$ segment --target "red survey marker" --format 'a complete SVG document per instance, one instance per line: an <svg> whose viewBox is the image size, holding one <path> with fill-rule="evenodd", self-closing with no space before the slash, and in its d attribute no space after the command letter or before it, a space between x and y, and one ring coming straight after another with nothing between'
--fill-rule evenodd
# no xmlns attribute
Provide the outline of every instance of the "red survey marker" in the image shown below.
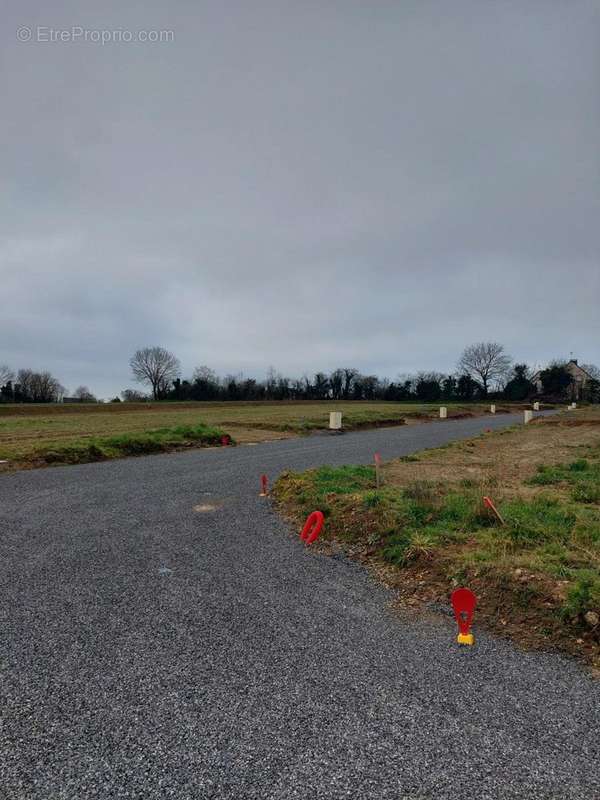
<svg viewBox="0 0 600 800"><path fill-rule="evenodd" d="M466 588L459 588L454 591L451 596L451 601L459 631L457 639L458 644L471 645L475 642L473 635L470 631L474 611L477 601L476 597L472 591Z"/></svg>
<svg viewBox="0 0 600 800"><path fill-rule="evenodd" d="M268 495L268 480L267 476L265 474L261 475L261 492L259 496L263 497Z"/></svg>
<svg viewBox="0 0 600 800"><path fill-rule="evenodd" d="M324 521L324 514L320 511L316 510L309 515L301 532L300 537L305 543L307 545L312 544L318 537L322 529Z"/></svg>

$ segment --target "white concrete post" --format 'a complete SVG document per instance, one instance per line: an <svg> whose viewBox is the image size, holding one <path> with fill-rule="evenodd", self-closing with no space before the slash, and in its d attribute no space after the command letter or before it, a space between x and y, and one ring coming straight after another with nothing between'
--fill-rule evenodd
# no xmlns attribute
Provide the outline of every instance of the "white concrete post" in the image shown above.
<svg viewBox="0 0 600 800"><path fill-rule="evenodd" d="M537 401L533 403L533 410L535 411L539 411L540 409L540 403Z"/></svg>
<svg viewBox="0 0 600 800"><path fill-rule="evenodd" d="M490 412L491 414L495 414L496 412L496 406L495 404L491 404L490 407Z"/></svg>
<svg viewBox="0 0 600 800"><path fill-rule="evenodd" d="M524 413L524 424L528 424L532 420L533 416L533 411L531 410L525 410Z"/></svg>
<svg viewBox="0 0 600 800"><path fill-rule="evenodd" d="M342 412L330 412L329 423L329 428L332 430L340 430L342 427Z"/></svg>
<svg viewBox="0 0 600 800"><path fill-rule="evenodd" d="M447 407L440 407L439 413L440 419L446 419L447 417Z"/></svg>

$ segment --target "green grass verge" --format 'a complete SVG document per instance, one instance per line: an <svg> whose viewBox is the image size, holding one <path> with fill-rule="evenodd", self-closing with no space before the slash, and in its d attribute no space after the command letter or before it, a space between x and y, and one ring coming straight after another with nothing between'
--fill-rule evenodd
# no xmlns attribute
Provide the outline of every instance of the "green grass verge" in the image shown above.
<svg viewBox="0 0 600 800"><path fill-rule="evenodd" d="M526 482L530 485L539 485L543 486L563 484L569 487L573 500L588 504L600 504L600 461L591 461L587 459L579 459L567 465L539 466L537 474Z"/></svg>
<svg viewBox="0 0 600 800"><path fill-rule="evenodd" d="M36 457L48 464L75 464L170 451L189 445L199 446L220 445L222 436L228 435L220 429L199 424L197 425L184 425L171 428L163 428L135 434L125 434L107 437L97 437L50 448L41 448L36 451ZM234 443L230 436L230 443Z"/></svg>

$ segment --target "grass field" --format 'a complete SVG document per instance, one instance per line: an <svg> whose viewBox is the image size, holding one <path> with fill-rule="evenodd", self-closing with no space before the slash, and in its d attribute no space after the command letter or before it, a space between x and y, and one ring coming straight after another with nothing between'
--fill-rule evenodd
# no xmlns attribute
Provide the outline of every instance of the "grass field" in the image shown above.
<svg viewBox="0 0 600 800"><path fill-rule="evenodd" d="M459 584L471 587L479 597L478 619L494 629L537 647L552 644L600 664L600 410L584 410L538 420L530 425L489 434L383 464L380 489L376 489L374 466L327 467L282 477L273 490L282 507L300 523L312 509L321 509L327 517L326 538L334 545L372 565L388 584L397 587L400 599L407 604L447 603L450 590ZM484 495L491 497L504 522L483 505Z"/></svg>
<svg viewBox="0 0 600 800"><path fill-rule="evenodd" d="M46 463L75 463L143 452L144 441L148 446L147 452L213 444L215 437L208 439L187 437L182 433L191 427L206 426L229 434L235 442L246 443L300 434L327 428L330 410L343 411L343 425L347 429L386 424L391 425L437 416L439 404L423 404L375 402L212 402L202 402L171 403L51 405L0 405L0 460L10 461L4 468L40 466ZM489 406L448 404L448 416L485 413ZM119 437L121 445L116 447L115 437Z"/></svg>

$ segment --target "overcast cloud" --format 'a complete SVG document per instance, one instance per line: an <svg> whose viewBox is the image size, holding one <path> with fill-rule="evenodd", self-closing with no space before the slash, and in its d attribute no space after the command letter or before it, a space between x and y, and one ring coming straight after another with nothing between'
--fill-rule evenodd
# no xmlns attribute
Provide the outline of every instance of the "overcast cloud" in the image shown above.
<svg viewBox="0 0 600 800"><path fill-rule="evenodd" d="M515 358L537 364L571 352L583 362L600 362L600 3L575 0L442 2L338 0L137 3L25 2L4 5L1 56L0 361L15 367L50 368L70 390L82 382L104 397L132 386L127 359L136 347L158 343L177 353L187 374L200 363L220 371L262 375L271 364L289 375L346 365L389 377L419 369L452 370L463 345L482 338L502 341ZM89 31L172 31L172 42L44 42L49 28L71 32L73 25ZM32 30L30 41L18 41L22 25Z"/></svg>

